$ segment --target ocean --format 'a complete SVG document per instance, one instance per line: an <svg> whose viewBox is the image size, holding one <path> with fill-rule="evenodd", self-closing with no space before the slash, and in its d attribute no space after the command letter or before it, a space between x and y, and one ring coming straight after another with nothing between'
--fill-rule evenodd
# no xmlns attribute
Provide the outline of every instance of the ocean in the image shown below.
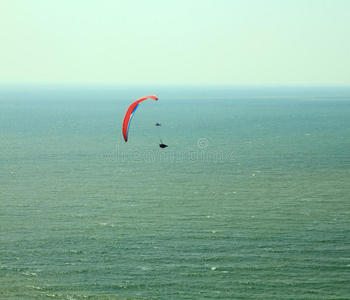
<svg viewBox="0 0 350 300"><path fill-rule="evenodd" d="M292 87L157 87L121 88L102 86L59 87L49 86L1 86L0 94L0 299L307 299L350 299L350 88ZM141 103L132 120L127 144L122 138L123 116L131 102L147 94L157 94L159 101L149 99ZM170 147L161 149L158 145L161 141Z"/></svg>

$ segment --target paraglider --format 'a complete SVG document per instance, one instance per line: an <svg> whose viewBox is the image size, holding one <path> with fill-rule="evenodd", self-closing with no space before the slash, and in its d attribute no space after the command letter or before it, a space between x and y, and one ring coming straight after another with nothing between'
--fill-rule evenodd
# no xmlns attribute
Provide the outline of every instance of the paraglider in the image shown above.
<svg viewBox="0 0 350 300"><path fill-rule="evenodd" d="M157 101L158 99L156 96L152 95L148 95L137 100L130 105L124 117L123 126L122 128L123 136L126 143L128 139L128 134L130 126L131 121L134 114L139 104L143 101L147 99L152 99Z"/></svg>
<svg viewBox="0 0 350 300"><path fill-rule="evenodd" d="M160 142L161 142L159 145L160 148L165 148L169 146L165 144L164 144L160 138Z"/></svg>

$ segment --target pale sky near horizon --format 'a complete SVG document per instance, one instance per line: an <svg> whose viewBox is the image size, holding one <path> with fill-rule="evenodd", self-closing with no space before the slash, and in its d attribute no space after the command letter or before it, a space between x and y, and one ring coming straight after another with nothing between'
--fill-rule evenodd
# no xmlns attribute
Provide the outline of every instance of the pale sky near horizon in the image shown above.
<svg viewBox="0 0 350 300"><path fill-rule="evenodd" d="M179 0L175 1L153 0L0 0L0 83L101 84L141 84L248 85L350 85L350 0Z"/></svg>

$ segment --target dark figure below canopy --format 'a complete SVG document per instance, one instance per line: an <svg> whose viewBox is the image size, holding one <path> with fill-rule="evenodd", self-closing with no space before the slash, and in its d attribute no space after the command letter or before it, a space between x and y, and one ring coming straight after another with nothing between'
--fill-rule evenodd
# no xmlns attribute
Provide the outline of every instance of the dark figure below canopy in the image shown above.
<svg viewBox="0 0 350 300"><path fill-rule="evenodd" d="M160 148L165 148L169 146L167 145L162 142L162 140L160 140L161 143L159 145Z"/></svg>

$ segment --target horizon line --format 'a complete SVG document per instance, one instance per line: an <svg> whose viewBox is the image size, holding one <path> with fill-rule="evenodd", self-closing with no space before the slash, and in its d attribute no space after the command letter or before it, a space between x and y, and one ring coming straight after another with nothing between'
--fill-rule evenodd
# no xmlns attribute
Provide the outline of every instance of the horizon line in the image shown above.
<svg viewBox="0 0 350 300"><path fill-rule="evenodd" d="M83 87L96 88L100 87L121 89L128 88L148 88L152 87L157 88L176 88L180 87L185 88L204 88L208 89L215 88L350 88L350 84L295 84L291 83L281 84L280 83L262 84L250 83L252 84L230 84L226 83L220 84L194 83L182 84L184 83L112 83L108 82L104 83L96 82L44 82L0 82L0 88L21 87L41 87L45 88L66 87L76 87L78 88Z"/></svg>

